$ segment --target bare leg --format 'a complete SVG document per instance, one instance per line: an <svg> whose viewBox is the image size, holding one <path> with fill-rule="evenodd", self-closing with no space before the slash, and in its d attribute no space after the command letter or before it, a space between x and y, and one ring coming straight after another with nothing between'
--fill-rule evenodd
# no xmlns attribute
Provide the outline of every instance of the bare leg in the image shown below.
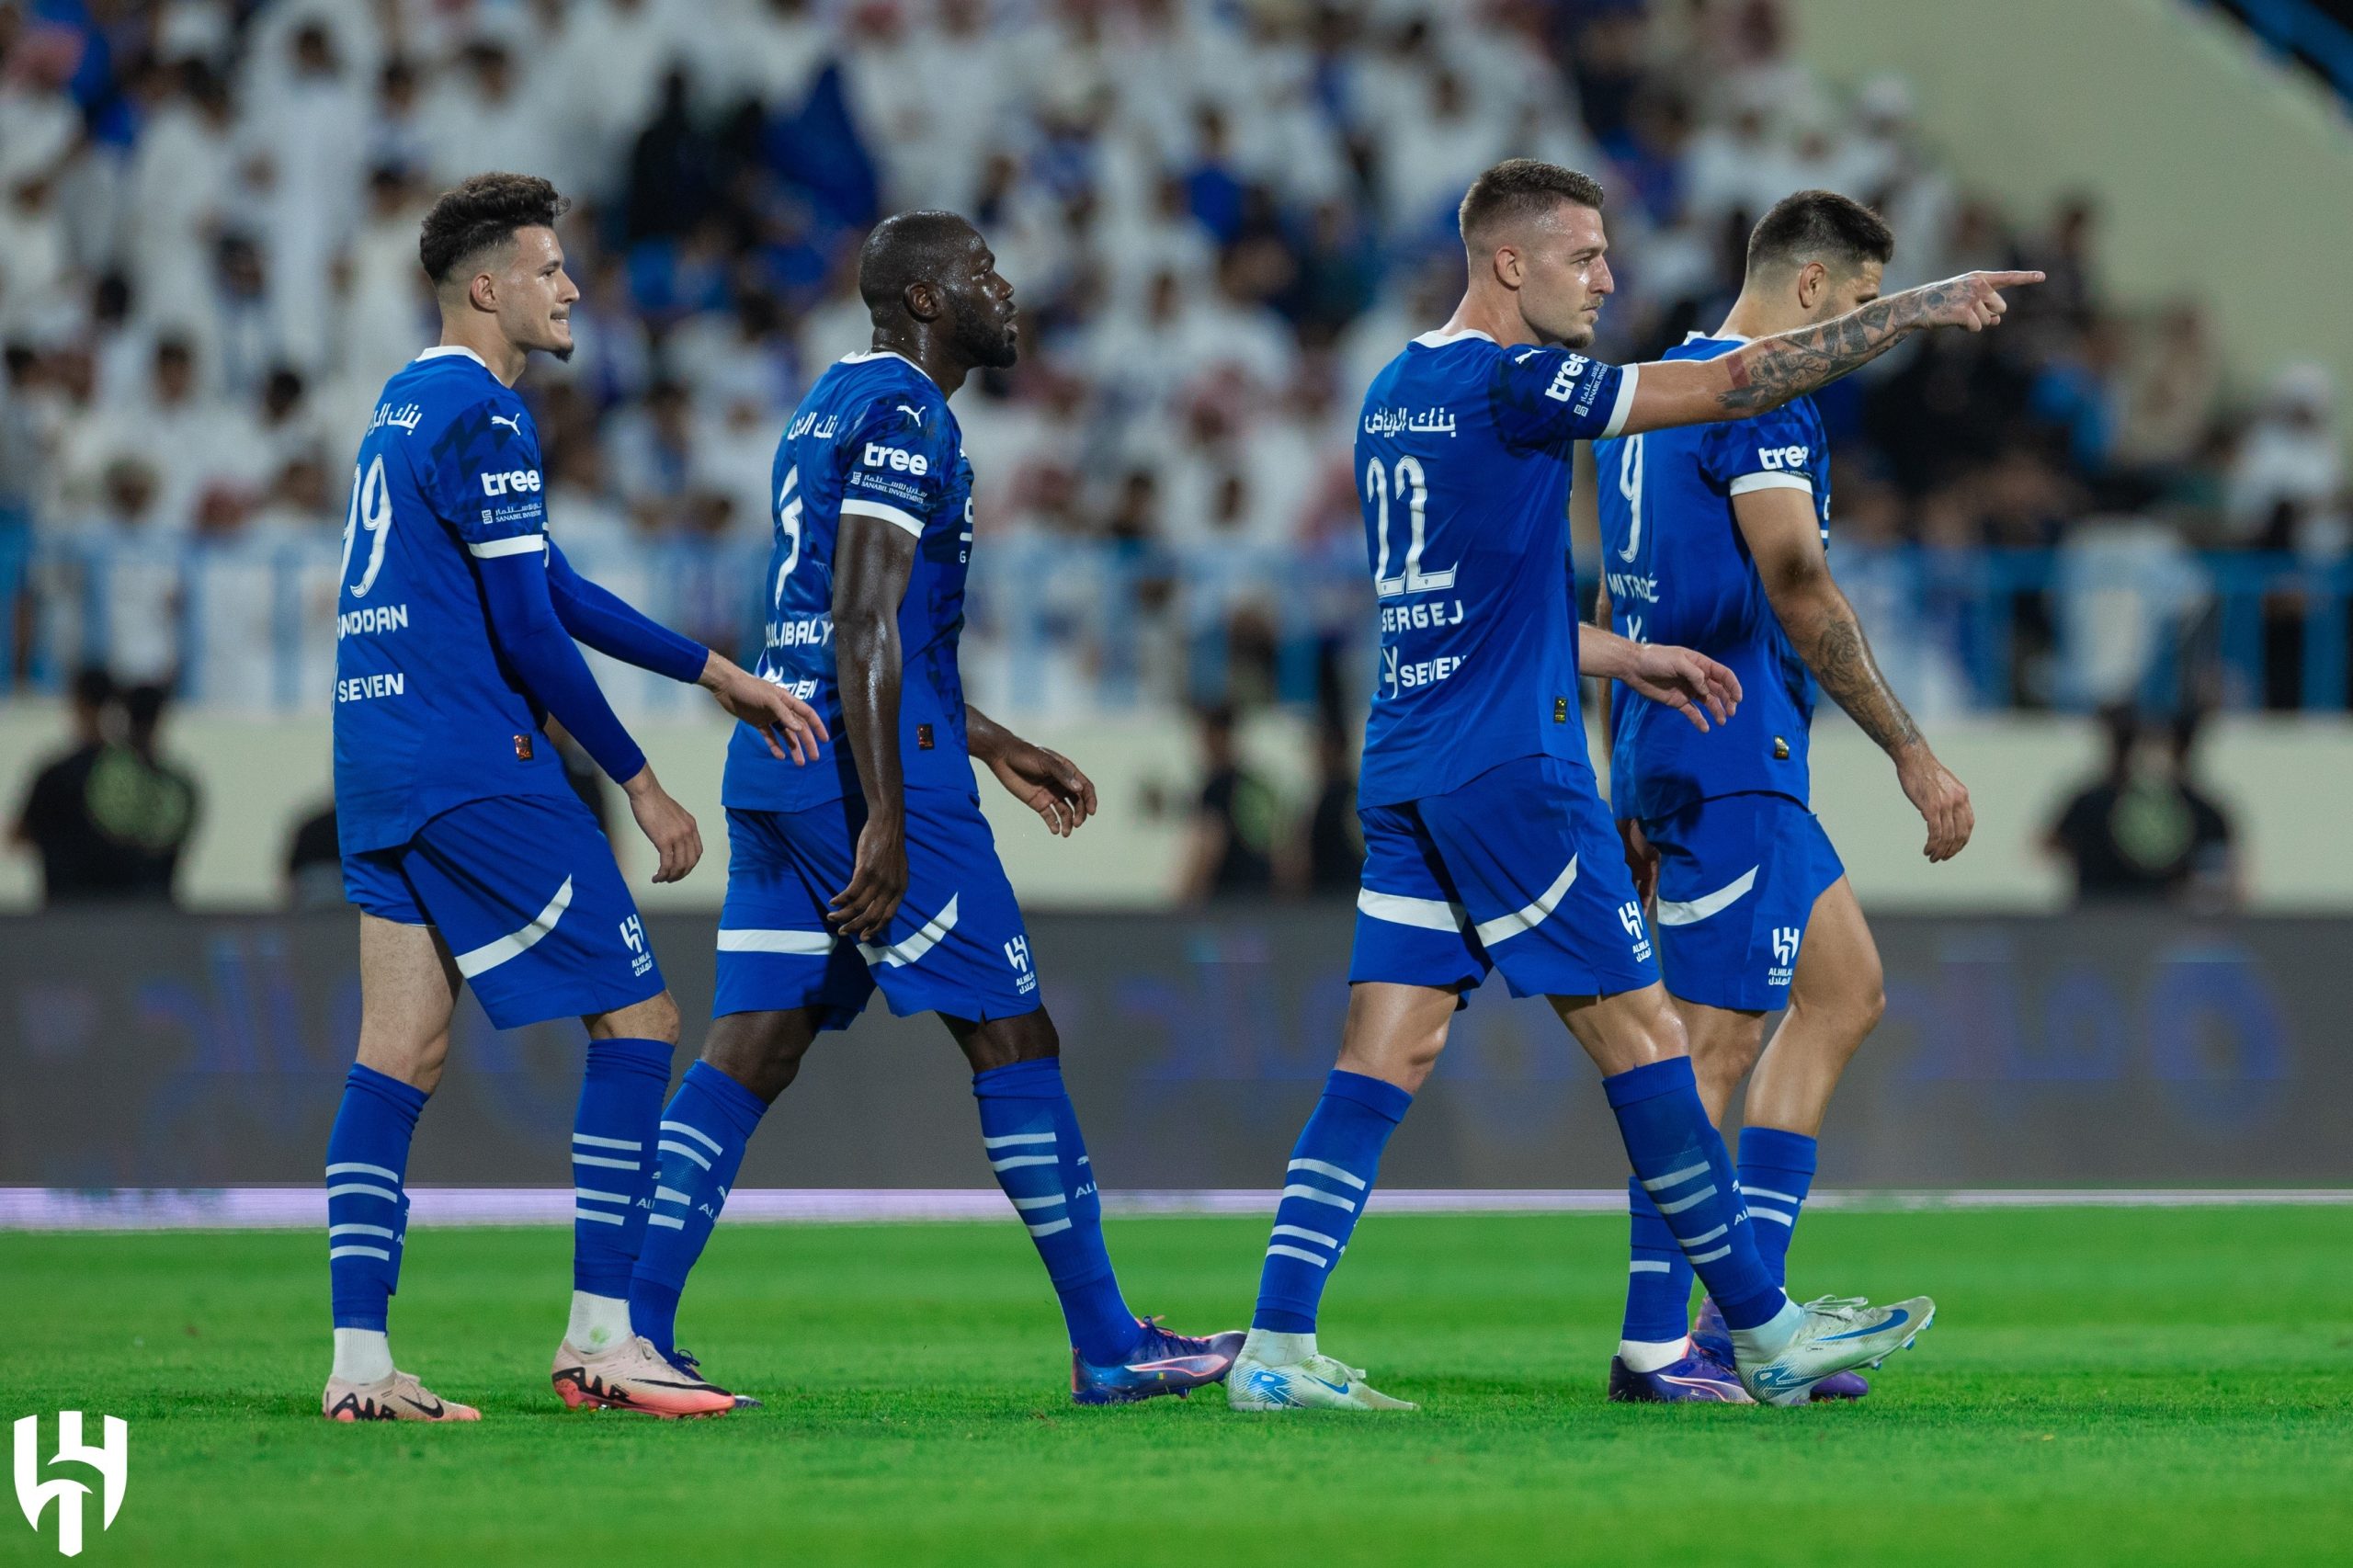
<svg viewBox="0 0 2353 1568"><path fill-rule="evenodd" d="M1817 1136L1829 1100L1848 1062L1884 1013L1883 969L1876 946L1849 883L1843 878L1817 898L1793 976L1788 1011L1756 1065L1745 1102L1744 1123Z"/></svg>
<svg viewBox="0 0 2353 1568"><path fill-rule="evenodd" d="M363 1013L357 1060L359 1064L430 1094L437 1086L448 1055L449 1027L461 981L450 951L434 926L401 925L363 912L360 917L360 958Z"/></svg>
<svg viewBox="0 0 2353 1568"><path fill-rule="evenodd" d="M1640 990L1598 996L1547 998L1571 1032L1605 1076L1613 1076L1643 1066L1688 1055L1688 1047L1683 1023L1661 984L1654 983Z"/></svg>
<svg viewBox="0 0 2353 1568"><path fill-rule="evenodd" d="M1419 1091L1446 1045L1459 996L1456 992L1407 984L1369 982L1353 984L1336 1068L1390 1083L1410 1094Z"/></svg>

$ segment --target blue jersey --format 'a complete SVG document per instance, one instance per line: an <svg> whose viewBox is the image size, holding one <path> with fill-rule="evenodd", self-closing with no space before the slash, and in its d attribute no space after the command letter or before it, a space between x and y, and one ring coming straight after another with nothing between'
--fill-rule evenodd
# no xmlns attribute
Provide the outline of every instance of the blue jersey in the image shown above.
<svg viewBox="0 0 2353 1568"><path fill-rule="evenodd" d="M335 785L341 846L347 853L405 844L426 821L457 804L489 797L567 794L569 787L554 747L539 733L545 715L508 672L495 650L472 558L546 551L546 518L537 434L523 402L469 349L441 347L426 352L387 381L360 447L344 533L334 712Z"/></svg>
<svg viewBox="0 0 2353 1568"><path fill-rule="evenodd" d="M1802 399L1745 420L1661 430L1596 444L1604 572L1616 631L1633 640L1690 647L1729 666L1742 681L1744 698L1733 721L1702 735L1680 713L1620 688L1615 691L1612 799L1620 817L1658 818L1699 799L1768 790L1808 801L1808 734L1814 699L1813 679L1782 631L1733 512L1733 498L1755 490L1788 487L1812 495L1826 547L1830 500L1825 433L1811 398ZM1665 358L1706 360L1731 352L1745 340L1694 336Z"/></svg>
<svg viewBox="0 0 2353 1568"><path fill-rule="evenodd" d="M1575 593L1566 517L1572 444L1621 429L1633 400L1638 373L1560 349L1529 346L1504 348L1476 331L1417 337L1372 381L1355 442L1355 463L1380 613L1381 650L1358 790L1360 806L1392 804L1447 793L1500 764L1540 754L1588 764L1577 687Z"/></svg>
<svg viewBox="0 0 2353 1568"><path fill-rule="evenodd" d="M768 605L758 675L797 694L823 715L834 740L823 759L802 767L777 761L756 732L740 724L731 742L722 799L730 809L798 812L858 790L838 696L832 612L835 555L841 517L864 515L904 529L917 540L916 557L897 619L904 663L900 701L900 750L904 785L974 792L958 656L972 538L972 470L945 396L926 373L900 355L881 351L849 356L824 372L795 411L772 464L774 543L767 583Z"/></svg>

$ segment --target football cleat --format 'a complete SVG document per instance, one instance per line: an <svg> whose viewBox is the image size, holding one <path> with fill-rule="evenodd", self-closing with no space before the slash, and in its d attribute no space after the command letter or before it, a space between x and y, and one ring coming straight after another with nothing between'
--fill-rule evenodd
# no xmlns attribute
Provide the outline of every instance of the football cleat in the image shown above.
<svg viewBox="0 0 2353 1568"><path fill-rule="evenodd" d="M1935 1303L1927 1297L1913 1298L1884 1307L1871 1307L1861 1298L1822 1297L1806 1303L1795 1335L1775 1357L1757 1364L1738 1369L1743 1384L1757 1402L1786 1406L1809 1403L1817 1387L1833 1376L1865 1365L1877 1366L1887 1355L1910 1346L1934 1322Z"/></svg>
<svg viewBox="0 0 2353 1568"><path fill-rule="evenodd" d="M1722 1365L1730 1368L1734 1361L1730 1332L1711 1297L1704 1297L1690 1335L1695 1346ZM1859 1400L1870 1392L1870 1383L1857 1371L1849 1370L1831 1374L1815 1384L1811 1396L1814 1402Z"/></svg>
<svg viewBox="0 0 2353 1568"><path fill-rule="evenodd" d="M480 1420L479 1409L443 1399L426 1390L415 1375L397 1370L383 1379L363 1384L330 1377L323 1394L322 1410L326 1418L342 1422L392 1420L429 1422L472 1422Z"/></svg>
<svg viewBox="0 0 2353 1568"><path fill-rule="evenodd" d="M1302 1409L1326 1409L1354 1411L1411 1411L1417 1405L1383 1394L1362 1382L1365 1373L1320 1352L1302 1360L1278 1366L1246 1358L1237 1359L1227 1383L1230 1408L1241 1411L1260 1412Z"/></svg>
<svg viewBox="0 0 2353 1568"><path fill-rule="evenodd" d="M551 1370L551 1383L566 1406L638 1411L668 1419L724 1414L736 1408L735 1396L663 1358L647 1338L633 1335L595 1355L584 1354L567 1341L560 1346Z"/></svg>
<svg viewBox="0 0 2353 1568"><path fill-rule="evenodd" d="M1735 1404L1755 1403L1731 1367L1699 1348L1695 1343L1679 1360L1647 1373L1633 1371L1620 1357L1611 1357L1607 1399L1616 1403L1720 1403Z"/></svg>
<svg viewBox="0 0 2353 1568"><path fill-rule="evenodd" d="M699 1380L699 1359L682 1347L674 1347L667 1359L679 1369ZM740 1410L765 1408L763 1402L755 1397L736 1392L733 1396L733 1409Z"/></svg>
<svg viewBox="0 0 2353 1568"><path fill-rule="evenodd" d="M1072 1358L1072 1400L1085 1406L1134 1402L1164 1394L1186 1395L1193 1389L1223 1381L1246 1336L1243 1331L1229 1331L1206 1337L1183 1336L1162 1328L1156 1317L1140 1320L1144 1337L1127 1362L1104 1366L1090 1365L1074 1347Z"/></svg>

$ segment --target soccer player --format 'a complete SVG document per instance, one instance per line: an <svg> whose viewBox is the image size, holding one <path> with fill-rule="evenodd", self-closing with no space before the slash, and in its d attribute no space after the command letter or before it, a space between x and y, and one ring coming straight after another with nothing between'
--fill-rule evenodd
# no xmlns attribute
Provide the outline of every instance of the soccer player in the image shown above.
<svg viewBox="0 0 2353 1568"><path fill-rule="evenodd" d="M756 735L739 730L724 774L732 864L720 927L715 1019L703 1051L663 1114L655 1210L631 1291L632 1321L668 1352L681 1290L715 1223L754 1129L821 1031L847 1028L879 985L894 1015L937 1012L972 1068L983 1152L1045 1264L1067 1322L1077 1403L1124 1403L1218 1381L1243 1336L1180 1337L1134 1315L1122 1298L1102 1235L1097 1182L1060 1071L1058 1034L1041 1006L1032 953L974 789L974 757L1063 835L1095 812L1094 787L1067 759L1019 739L965 704L956 659L972 539L972 472L949 401L975 369L1010 367L1017 353L1013 290L980 233L956 214L917 210L886 219L867 239L858 260L859 291L873 318L872 347L826 369L793 414L774 462L775 541L762 676L806 697L848 743L801 772L764 767Z"/></svg>
<svg viewBox="0 0 2353 1568"><path fill-rule="evenodd" d="M1721 1121L1734 1088L1751 1069L1736 1165L1761 1260L1777 1283L1815 1168L1815 1142L1830 1094L1882 1009L1881 958L1835 849L1808 805L1808 735L1817 681L1891 756L1900 786L1927 824L1927 858L1942 862L1966 845L1973 822L1966 789L1938 759L1877 668L1854 612L1830 574L1828 455L1824 426L1809 397L1745 420L1621 436L1592 447L1605 571L1600 613L1629 639L1684 644L1722 662L1739 676L1746 699L1718 733L1699 738L1673 711L1631 690L1616 700L1611 797L1639 893L1654 903L1657 952L1710 1116ZM1839 194L1809 189L1777 203L1750 235L1743 290L1721 328L1668 351L1668 361L1716 361L1756 340L1830 322L1877 300L1893 237L1874 213ZM1624 1327L1608 1381L1613 1400L1680 1402L1703 1395L1672 1369L1698 1347L1705 1359L1729 1361L1729 1344L1713 1301L1703 1306L1698 1335L1685 1334L1692 1273L1651 1195L1630 1184L1632 1246ZM1814 1398L1859 1397L1869 1385L1851 1370L1818 1381ZM1787 1015L1765 1048L1764 1015L1786 1005Z"/></svg>
<svg viewBox="0 0 2353 1568"><path fill-rule="evenodd" d="M608 845L572 789L542 722L554 716L626 792L636 823L659 852L658 882L684 877L701 854L696 824L663 788L595 684L574 640L645 668L701 684L765 741L770 767L816 756L825 728L803 702L645 618L573 572L548 535L538 438L528 408L512 390L533 350L569 357L574 287L553 226L567 205L545 179L489 173L444 193L423 222L419 255L440 302L441 339L388 381L361 443L344 539L334 733L338 824L347 890L360 912L362 1030L325 1157L335 1356L322 1406L335 1419L475 1420L475 1409L437 1396L393 1363L385 1330L405 1239L407 1156L414 1127L442 1072L458 988L468 983L500 1028L576 1014L591 1035L574 1136L575 1256L572 1314L551 1375L564 1401L684 1415L731 1409L733 1398L675 1369L630 1329L627 1288L652 1202L653 1151L679 1022Z"/></svg>
<svg viewBox="0 0 2353 1568"><path fill-rule="evenodd" d="M1381 1152L1438 1056L1463 994L1498 966L1514 994L1544 994L1598 1068L1636 1176L1722 1309L1735 1350L1737 1379L1697 1368L1720 1400L1799 1403L1820 1379L1905 1345L1930 1320L1931 1301L1793 1303L1761 1261L1726 1153L1700 1098L1681 1026L1658 983L1642 909L1586 756L1577 687L1579 670L1618 680L1703 729L1732 717L1742 689L1735 674L1702 655L1577 626L1566 527L1571 454L1575 441L1753 415L1811 391L1926 326L1990 326L2006 308L1997 289L2040 274L1973 274L1894 296L1824 324L1749 343L1721 358L1613 368L1579 354L1611 289L1597 182L1563 167L1515 158L1481 175L1459 210L1470 276L1466 294L1446 326L1415 339L1370 384L1355 449L1382 640L1358 792L1367 846L1345 1032L1337 1065L1292 1153L1265 1261L1255 1322L1227 1385L1236 1409L1401 1408L1316 1345L1319 1299L1374 1185Z"/></svg>

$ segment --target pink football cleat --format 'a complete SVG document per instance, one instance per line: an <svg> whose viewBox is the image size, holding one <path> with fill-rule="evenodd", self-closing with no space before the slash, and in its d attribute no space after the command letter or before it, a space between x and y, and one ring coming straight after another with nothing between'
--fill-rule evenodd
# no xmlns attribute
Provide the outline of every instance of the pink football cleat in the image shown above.
<svg viewBox="0 0 2353 1568"><path fill-rule="evenodd" d="M567 1341L561 1345L551 1372L552 1385L568 1408L587 1407L638 1411L666 1418L694 1417L723 1414L736 1408L734 1395L668 1362L643 1336L632 1336L594 1356L583 1353Z"/></svg>
<svg viewBox="0 0 2353 1568"><path fill-rule="evenodd" d="M472 1422L480 1420L479 1409L438 1397L425 1388L415 1375L396 1370L386 1378L364 1384L330 1377L323 1394L322 1410L326 1418L342 1422L392 1420L430 1422Z"/></svg>

